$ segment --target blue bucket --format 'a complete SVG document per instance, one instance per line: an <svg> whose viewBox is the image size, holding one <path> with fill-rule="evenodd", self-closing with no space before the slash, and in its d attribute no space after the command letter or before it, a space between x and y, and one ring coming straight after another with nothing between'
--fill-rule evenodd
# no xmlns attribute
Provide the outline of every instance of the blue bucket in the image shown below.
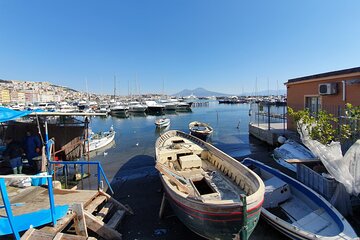
<svg viewBox="0 0 360 240"><path fill-rule="evenodd" d="M32 186L38 186L45 185L47 184L47 180L44 176L44 178L31 178ZM45 174L41 173L39 173L35 175L33 176L42 176Z"/></svg>

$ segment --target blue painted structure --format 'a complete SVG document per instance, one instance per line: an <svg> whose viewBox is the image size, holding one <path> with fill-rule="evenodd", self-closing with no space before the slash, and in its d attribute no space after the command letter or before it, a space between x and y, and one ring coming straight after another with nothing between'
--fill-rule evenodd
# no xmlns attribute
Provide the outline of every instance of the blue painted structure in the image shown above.
<svg viewBox="0 0 360 240"><path fill-rule="evenodd" d="M96 165L97 167L97 177L98 189L101 189L100 185L101 181L101 177L102 175L104 179L110 190L113 195L114 193L114 192L108 180L102 167L101 166L100 162L96 161L55 161L48 161L50 170L52 168L52 164L75 165L74 164L82 165L81 166L81 173L82 177L84 174L84 170L83 165Z"/></svg>
<svg viewBox="0 0 360 240"><path fill-rule="evenodd" d="M48 182L48 191L50 206L50 208L16 216L13 215L10 201L7 192L4 178L0 178L0 190L2 197L6 214L6 216L0 218L0 235L13 234L16 240L20 239L19 232L29 229L30 225L34 227L40 226L49 223L55 225L57 220L64 216L68 210L68 205L59 206L55 206L52 184L52 175L47 175L45 176L31 176L37 178L46 178Z"/></svg>

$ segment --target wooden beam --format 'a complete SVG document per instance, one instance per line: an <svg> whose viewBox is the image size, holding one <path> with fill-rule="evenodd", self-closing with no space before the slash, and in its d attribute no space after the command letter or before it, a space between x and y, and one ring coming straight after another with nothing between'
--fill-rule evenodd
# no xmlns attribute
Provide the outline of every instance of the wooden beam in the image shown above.
<svg viewBox="0 0 360 240"><path fill-rule="evenodd" d="M111 218L106 225L107 226L113 229L116 229L118 225L124 217L125 215L125 210L117 210Z"/></svg>
<svg viewBox="0 0 360 240"><path fill-rule="evenodd" d="M72 221L76 214L74 212L70 212L65 216L57 221L57 224L54 226L46 226L40 229L43 231L50 233L56 233L61 231Z"/></svg>
<svg viewBox="0 0 360 240"><path fill-rule="evenodd" d="M54 240L61 240L64 234L62 233L57 233L53 239Z"/></svg>
<svg viewBox="0 0 360 240"><path fill-rule="evenodd" d="M53 239L55 236L55 234L48 233L32 228L31 228L21 237L21 240L26 240L24 239L33 240L53 240ZM26 234L27 233L28 233L30 229L31 236Z"/></svg>
<svg viewBox="0 0 360 240"><path fill-rule="evenodd" d="M30 228L22 235L21 240L27 240L31 239L31 237L32 233L36 230L34 228Z"/></svg>
<svg viewBox="0 0 360 240"><path fill-rule="evenodd" d="M76 214L76 216L74 218L74 223L76 234L82 236L88 237L88 235L85 218L83 210L83 204L81 203L79 204L74 204L72 205L72 209Z"/></svg>
<svg viewBox="0 0 360 240"><path fill-rule="evenodd" d="M86 223L89 229L96 233L103 238L108 239L122 239L122 235L120 233L113 229L109 227L103 222L90 213L86 211L84 211L85 219L86 219Z"/></svg>
<svg viewBox="0 0 360 240"><path fill-rule="evenodd" d="M91 213L95 211L97 207L101 204L106 200L108 199L106 197L102 195L98 195L90 204L85 207L85 210Z"/></svg>
<svg viewBox="0 0 360 240"><path fill-rule="evenodd" d="M105 196L106 198L107 196L108 201L110 201L117 207L123 209L128 212L128 213L132 215L134 214L131 208L122 204L108 194L104 192L101 190L99 190L99 193Z"/></svg>
<svg viewBox="0 0 360 240"><path fill-rule="evenodd" d="M109 212L111 209L113 205L113 203L111 203L110 201L106 203L101 210L100 210L96 216L96 218L100 219L98 220L103 220Z"/></svg>
<svg viewBox="0 0 360 240"><path fill-rule="evenodd" d="M167 177L172 182L177 186L179 190L190 195L193 194L194 191L192 191L185 185L181 182L174 176L167 172L168 168L167 168L162 165L157 163L155 166L155 167L159 172Z"/></svg>
<svg viewBox="0 0 360 240"><path fill-rule="evenodd" d="M163 214L165 209L166 200L166 196L164 192L163 195L160 208L159 213L159 218L161 219L163 218Z"/></svg>

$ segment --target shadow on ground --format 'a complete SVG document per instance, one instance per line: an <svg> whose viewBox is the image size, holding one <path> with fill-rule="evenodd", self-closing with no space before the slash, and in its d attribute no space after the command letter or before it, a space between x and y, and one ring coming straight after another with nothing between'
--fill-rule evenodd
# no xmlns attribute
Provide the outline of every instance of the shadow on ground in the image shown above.
<svg viewBox="0 0 360 240"><path fill-rule="evenodd" d="M169 204L166 205L163 219L159 219L159 211L163 194L161 182L157 171L154 166L155 162L154 157L146 155L137 155L124 164L115 175L111 184L115 192L115 198L123 204L127 204L134 210L134 215L128 215L122 224L117 230L123 234L123 239L127 240L141 239L145 240L152 239L160 239L158 240L169 239L173 240L182 239L203 239L185 227L177 218L173 213ZM250 239L287 239L275 230L264 221L260 220ZM262 151L263 158L268 157L267 151ZM250 155L253 157L259 157L260 153L257 155Z"/></svg>

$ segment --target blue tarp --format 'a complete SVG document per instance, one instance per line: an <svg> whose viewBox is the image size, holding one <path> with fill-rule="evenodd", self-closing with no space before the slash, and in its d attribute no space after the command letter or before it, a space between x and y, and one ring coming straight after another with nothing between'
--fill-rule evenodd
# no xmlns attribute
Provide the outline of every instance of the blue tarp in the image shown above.
<svg viewBox="0 0 360 240"><path fill-rule="evenodd" d="M26 111L28 110L22 111L18 111L3 107L0 107L0 122L4 122L16 119L21 117L26 116L32 113L33 112L41 112L44 110L34 110Z"/></svg>

